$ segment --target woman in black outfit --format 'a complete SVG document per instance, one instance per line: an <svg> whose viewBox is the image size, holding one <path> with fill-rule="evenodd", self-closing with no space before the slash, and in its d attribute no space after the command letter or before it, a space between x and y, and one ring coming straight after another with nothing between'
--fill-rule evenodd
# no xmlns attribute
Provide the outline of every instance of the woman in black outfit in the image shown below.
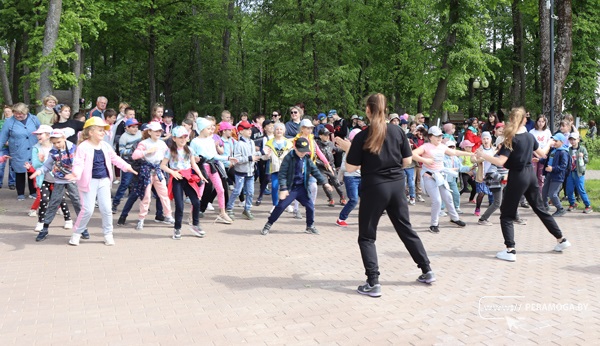
<svg viewBox="0 0 600 346"><path fill-rule="evenodd" d="M525 125L527 121L525 109L520 107L512 109L509 118L509 122L504 131L505 141L495 158L478 150L477 157L482 158L499 167L503 166L509 170L508 179L503 200L500 208L501 212L500 221L505 244L507 249L497 253L496 257L503 260L514 262L516 258L513 221L517 219L517 212L520 198L524 195L535 213L540 219L549 232L556 238L557 242L554 251L561 252L572 244L565 238L551 214L545 208L539 190L537 178L531 162L532 152L536 153L538 157L545 157L545 151L540 149L534 136L527 132Z"/></svg>
<svg viewBox="0 0 600 346"><path fill-rule="evenodd" d="M386 115L387 103L385 96L381 94L374 94L367 98L366 114L370 122L368 130L358 133L351 143L347 140L338 137L334 140L340 148L347 152L346 165L347 172L353 172L361 168L361 201L359 209L359 234L358 241L367 279L366 283L358 287L358 293L374 297L381 297L381 286L379 282L379 271L377 254L375 245L378 222L384 211L386 211L397 233L415 262L423 273L417 280L429 284L436 280L424 247L418 235L413 230L409 219L408 202L403 192L405 188L405 177L404 168L411 164L412 156L409 141L401 128L392 124L386 124L387 114Z"/></svg>

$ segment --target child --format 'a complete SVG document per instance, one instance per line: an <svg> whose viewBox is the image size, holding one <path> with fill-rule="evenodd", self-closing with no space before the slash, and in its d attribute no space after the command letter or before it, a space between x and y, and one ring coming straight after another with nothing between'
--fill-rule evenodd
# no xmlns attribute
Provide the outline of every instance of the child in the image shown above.
<svg viewBox="0 0 600 346"><path fill-rule="evenodd" d="M462 161L459 157L455 156L445 155L444 160L444 167L448 169L456 172L459 174L468 172L472 167L463 165ZM455 209L458 214L462 214L463 212L460 208L460 193L458 189L457 177L448 174L446 177L453 199ZM453 140L449 140L444 144L450 149L456 150L456 142ZM442 205L442 211L445 207L445 205Z"/></svg>
<svg viewBox="0 0 600 346"><path fill-rule="evenodd" d="M69 241L70 245L77 246L93 213L95 203L97 199L102 218L102 225L105 245L110 246L114 245L112 218L110 202L111 192L112 164L116 165L124 171L128 171L137 174L129 165L116 155L111 145L103 141L105 134L109 127L100 117L92 117L86 121L73 162L72 174L64 175L67 180L77 180L77 185L81 202L81 208L74 226L74 232Z"/></svg>
<svg viewBox="0 0 600 346"><path fill-rule="evenodd" d="M585 205L585 208L583 212L587 214L592 212L591 204L586 191L585 190L585 178L586 164L589 162L587 149L580 145L580 137L578 132L572 132L569 137L569 141L571 145L569 149L569 154L571 158L571 167L570 172L567 177L566 193L568 197L570 206L569 206L568 211L574 211L577 207L577 203L575 202L574 189L576 189Z"/></svg>
<svg viewBox="0 0 600 346"><path fill-rule="evenodd" d="M345 166L347 153L344 151L340 169L343 173L345 187L348 198L348 202L342 209L335 224L341 227L347 227L348 225L346 221L351 213L358 204L359 198L359 194L361 183L361 176L360 169L353 172L346 172ZM353 129L348 136L349 141L352 141L357 133L362 131L359 129Z"/></svg>
<svg viewBox="0 0 600 346"><path fill-rule="evenodd" d="M554 139L554 143L551 143L552 149L548 155L548 159L544 160L546 164L544 170L546 173L546 177L543 189L542 190L542 198L547 211L551 210L548 204L548 195L557 209L552 216L557 217L563 216L567 211L562 206L558 194L561 188L570 165L569 149L566 143L568 141L562 133L558 133L551 137Z"/></svg>
<svg viewBox="0 0 600 346"><path fill-rule="evenodd" d="M140 208L136 230L142 230L144 226L144 222L145 218L148 213L151 197L151 189L154 187L163 207L165 218L165 223L174 224L174 219L172 218L171 205L168 196L168 192L164 175L160 168L160 164L168 149L164 141L160 140L162 129L160 123L154 121L149 123L142 135L142 140L138 145L132 155L133 160L143 159L139 174L138 183L135 189L141 201Z"/></svg>
<svg viewBox="0 0 600 346"><path fill-rule="evenodd" d="M279 198L278 194L279 190L279 170L283 159L293 148L292 142L284 136L285 132L285 125L282 123L276 123L274 126L274 138L270 139L265 145L265 156L263 159L269 159L269 173L271 177L272 189L272 194L271 194L273 206L270 212L272 212L279 202Z"/></svg>
<svg viewBox="0 0 600 346"><path fill-rule="evenodd" d="M254 217L250 210L252 206L252 199L254 191L254 163L261 159L261 153L255 150L255 143L249 138L252 134L252 125L246 121L241 121L238 126L239 140L234 149L234 157L239 161L234 165L235 175L235 186L227 204L226 210L229 217L234 220L234 214L233 209L235 201L242 191L243 188L246 194L245 205L242 215L252 221Z"/></svg>
<svg viewBox="0 0 600 346"><path fill-rule="evenodd" d="M494 143L494 146L497 148L503 143L504 139L504 130L505 124L502 122L500 122L495 125L495 129L496 139Z"/></svg>
<svg viewBox="0 0 600 346"><path fill-rule="evenodd" d="M330 132L325 127L319 131L319 138L315 140L318 146L329 162L334 162L334 152L338 152L337 151L334 145L330 140ZM326 176L329 183L333 186L340 197L340 205L345 206L347 202L343 192L340 188L340 184L335 174L331 170L331 165L329 169L321 160L317 158L316 164L322 174ZM334 207L336 205L332 195L325 187L324 190L328 198L330 207Z"/></svg>
<svg viewBox="0 0 600 346"><path fill-rule="evenodd" d="M105 120L105 121L109 127L109 129L106 134L104 138L104 140L112 146L114 145L113 127L116 121L117 117L117 113L114 109L110 108L112 109L107 109L104 114Z"/></svg>
<svg viewBox="0 0 600 346"><path fill-rule="evenodd" d="M492 163L486 162L482 162L485 160L480 160L474 159L479 165L478 172L481 177L481 181L477 180L476 183L477 198L476 203L476 207L474 213L475 216L481 216L480 209L483 199L485 195L492 195L492 194L489 188L486 184L483 178L490 168ZM481 134L482 144L482 151L490 156L494 156L496 151L492 145L492 137L490 132L486 131Z"/></svg>
<svg viewBox="0 0 600 346"><path fill-rule="evenodd" d="M198 183L202 181L206 181L193 157L193 155L187 144L188 131L179 125L171 131L171 136L172 140L168 151L166 152L161 164L161 169L170 175L169 188L169 196L175 200L175 221L174 226L173 239L177 240L181 240L181 231L184 203L184 193L189 197L192 205L192 220L191 232L196 236L201 238L205 236L205 232L199 227L200 193Z"/></svg>
<svg viewBox="0 0 600 346"><path fill-rule="evenodd" d="M126 162L131 165L133 161L132 155L137 145L141 140L141 134L138 130L139 122L134 118L128 119L124 122L126 130L120 137L118 146L120 157ZM126 191L130 188L134 175L134 174L127 172L123 172L120 183L112 202L112 213L116 214L118 206Z"/></svg>
<svg viewBox="0 0 600 346"><path fill-rule="evenodd" d="M268 158L263 158L264 161L261 161L263 169L264 169L259 177L260 179L260 188L259 195L255 204L259 207L262 202L263 195L267 194L267 195L272 193L267 189L269 182L271 182L271 178ZM264 134L261 145L259 146L265 155L266 157L266 145L274 136L274 128L275 124L269 120L265 120L262 124Z"/></svg>
<svg viewBox="0 0 600 346"><path fill-rule="evenodd" d="M285 156L282 162L279 173L279 202L269 217L261 232L262 235L267 235L272 226L283 212L294 200L298 200L306 209L306 222L307 226L305 232L309 234L320 234L314 225L314 205L310 197L309 184L309 177L314 177L319 184L324 184L327 189L332 191L333 189L321 174L316 166L308 156L311 152L308 139L301 137L296 140L294 151Z"/></svg>
<svg viewBox="0 0 600 346"><path fill-rule="evenodd" d="M469 156L465 156L463 159L463 163L465 166L472 167L468 172L460 174L462 181L462 188L460 194L470 191L469 203L475 203L474 199L476 192L476 184L474 178L473 179L474 171L473 164ZM472 142L466 139L460 143L460 147L467 152L472 152L474 146ZM468 186L472 189L469 191Z"/></svg>
<svg viewBox="0 0 600 346"><path fill-rule="evenodd" d="M48 234L48 229L56 214L60 204L65 220L65 229L70 229L73 227L69 211L65 202L65 192L67 192L77 215L79 214L81 207L79 193L76 184L69 180L66 176L72 172L73 160L76 147L73 143L66 141L66 135L62 129L55 129L50 135L50 139L53 145L43 165L32 176L45 174L46 178L50 173L52 175L54 182L50 196L46 213L40 218L43 223L43 227L41 231L37 236L36 241L41 241L45 240ZM82 239L89 239L89 234L86 228L81 234ZM44 190L42 190L42 199L44 196Z"/></svg>
<svg viewBox="0 0 600 346"><path fill-rule="evenodd" d="M455 134L455 125L452 123L447 123L443 125L443 129L444 133L442 137L442 143L445 144L449 141L455 141L454 132Z"/></svg>
<svg viewBox="0 0 600 346"><path fill-rule="evenodd" d="M67 141L71 142L73 144L77 142L79 134L83 129L83 123L75 120L71 119L71 110L70 106L63 104L58 104L55 108L56 115L53 120L52 129L63 129L63 131L67 137Z"/></svg>

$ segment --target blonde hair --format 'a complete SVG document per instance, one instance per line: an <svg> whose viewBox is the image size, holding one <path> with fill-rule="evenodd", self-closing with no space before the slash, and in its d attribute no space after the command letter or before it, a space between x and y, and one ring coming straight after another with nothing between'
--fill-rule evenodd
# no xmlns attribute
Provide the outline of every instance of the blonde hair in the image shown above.
<svg viewBox="0 0 600 346"><path fill-rule="evenodd" d="M42 103L45 107L47 103L47 102L51 100L53 100L56 104L58 103L58 99L54 96L52 95L48 95L42 99Z"/></svg>
<svg viewBox="0 0 600 346"><path fill-rule="evenodd" d="M119 109L120 112L121 110L121 109L130 107L130 105L128 103L124 102L120 102L119 105L118 109Z"/></svg>
<svg viewBox="0 0 600 346"><path fill-rule="evenodd" d="M507 148L511 151L513 150L512 145L512 141L518 131L522 125L524 120L526 117L526 110L522 107L518 107L512 109L509 115L508 123L505 127L504 132L504 139L503 146Z"/></svg>
<svg viewBox="0 0 600 346"><path fill-rule="evenodd" d="M27 105L23 103L19 102L12 106L13 113L28 114L29 114L29 109Z"/></svg>
<svg viewBox="0 0 600 346"><path fill-rule="evenodd" d="M77 145L79 145L83 142L90 139L90 134L91 130L96 128L100 126L90 126L88 127L83 129L80 133L80 137L78 141Z"/></svg>
<svg viewBox="0 0 600 346"><path fill-rule="evenodd" d="M387 132L387 125L386 121L387 117L387 101L385 96L379 92L368 97L366 104L367 109L370 114L370 125L368 129L368 135L363 148L368 150L373 154L380 154Z"/></svg>

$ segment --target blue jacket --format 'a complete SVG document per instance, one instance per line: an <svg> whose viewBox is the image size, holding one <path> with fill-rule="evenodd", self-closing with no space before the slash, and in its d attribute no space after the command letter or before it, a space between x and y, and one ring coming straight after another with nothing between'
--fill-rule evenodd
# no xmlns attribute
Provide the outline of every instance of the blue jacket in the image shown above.
<svg viewBox="0 0 600 346"><path fill-rule="evenodd" d="M290 188L292 183L293 183L296 163L299 158L296 154L295 150L292 150L284 157L280 167L279 174L278 173L279 179L280 191L286 191ZM308 157L304 160L304 186L310 198L310 191L308 187L309 183L308 182L311 174L317 181L318 185L322 185L328 182L327 181L320 172L314 162Z"/></svg>
<svg viewBox="0 0 600 346"><path fill-rule="evenodd" d="M0 142L2 145L8 141L9 154L12 158L10 161L12 170L17 173L25 173L26 169L24 166L25 162L31 162L32 158L32 150L34 146L38 141L36 135L32 134L32 132L36 131L40 125L39 119L34 114L28 114L25 125L20 121L16 120L14 116L5 120L4 124L0 132Z"/></svg>
<svg viewBox="0 0 600 346"><path fill-rule="evenodd" d="M544 168L544 173L546 174L547 179L550 179L550 181L557 181L561 182L565 180L566 176L570 169L569 165L570 163L570 157L568 153L568 149L566 145L558 149L553 148L550 152L546 160ZM552 172L546 172L545 169L546 166L552 166Z"/></svg>

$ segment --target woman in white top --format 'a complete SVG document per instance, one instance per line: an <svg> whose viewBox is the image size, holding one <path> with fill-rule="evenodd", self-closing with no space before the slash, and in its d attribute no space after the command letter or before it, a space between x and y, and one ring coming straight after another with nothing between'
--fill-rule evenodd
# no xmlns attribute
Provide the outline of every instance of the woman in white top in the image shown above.
<svg viewBox="0 0 600 346"><path fill-rule="evenodd" d="M541 115L537 118L534 129L529 131L535 138L538 143L540 149L544 149L547 147L551 138L552 134L548 127L547 118L543 115ZM538 159L534 157L532 162L537 179L540 192L542 191L544 180L544 176L543 172L544 164L540 164Z"/></svg>

